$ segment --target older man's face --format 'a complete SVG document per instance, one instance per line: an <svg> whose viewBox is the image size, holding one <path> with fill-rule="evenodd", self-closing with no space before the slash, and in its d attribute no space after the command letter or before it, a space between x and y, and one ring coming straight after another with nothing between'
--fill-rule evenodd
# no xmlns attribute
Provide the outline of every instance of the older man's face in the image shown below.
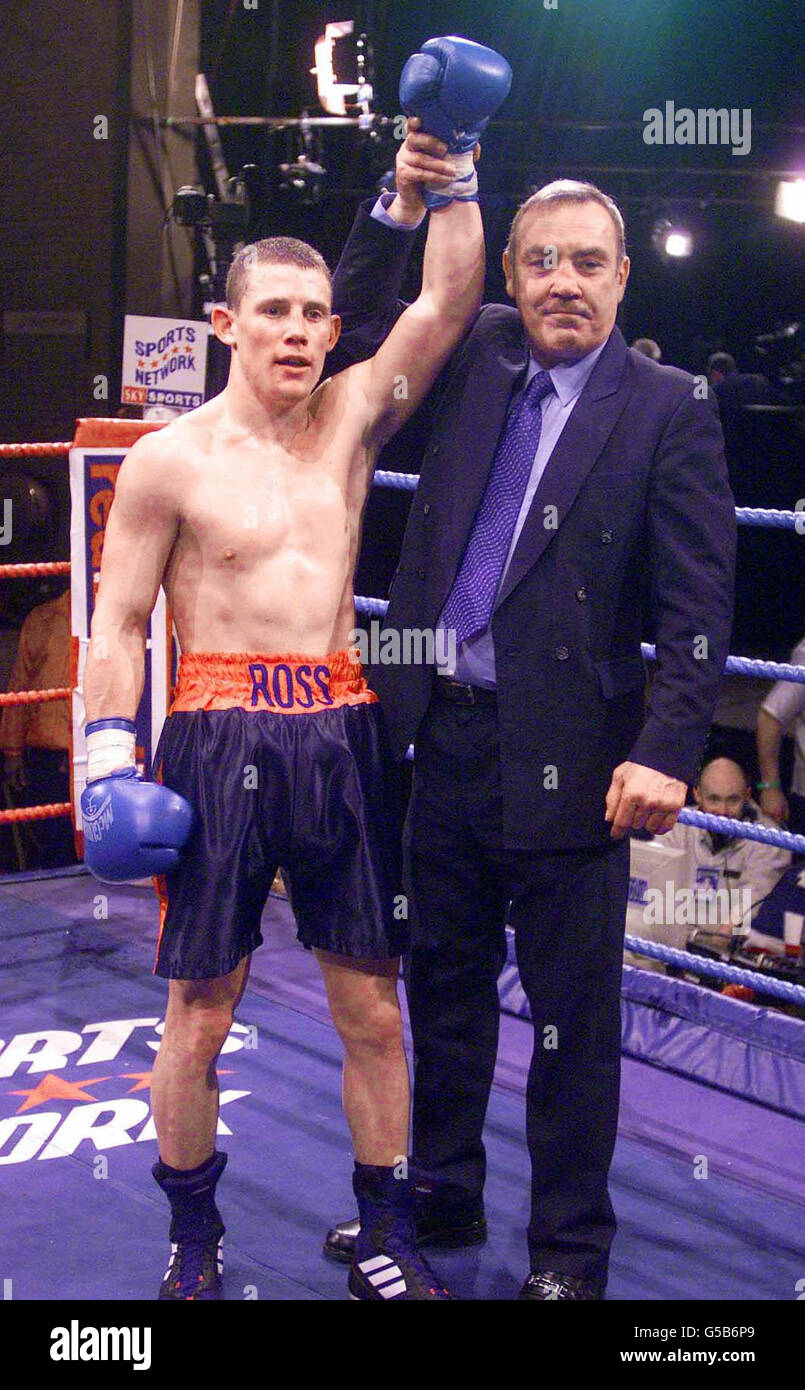
<svg viewBox="0 0 805 1390"><path fill-rule="evenodd" d="M516 300L534 355L544 368L579 360L607 339L615 322L617 310L626 288L630 265L626 257L618 264L616 230L607 210L597 202L548 202L525 213L518 228L514 258L505 253L503 261L508 293Z"/></svg>

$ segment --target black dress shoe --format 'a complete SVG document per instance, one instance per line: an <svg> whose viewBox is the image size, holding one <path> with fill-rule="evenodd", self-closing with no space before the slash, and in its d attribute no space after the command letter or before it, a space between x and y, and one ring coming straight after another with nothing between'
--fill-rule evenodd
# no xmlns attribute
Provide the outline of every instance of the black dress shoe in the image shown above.
<svg viewBox="0 0 805 1390"><path fill-rule="evenodd" d="M604 1300L604 1291L602 1287L575 1276L561 1274L553 1271L533 1271L525 1281L518 1295L519 1300L570 1300L583 1301Z"/></svg>
<svg viewBox="0 0 805 1390"><path fill-rule="evenodd" d="M462 1248L485 1243L488 1235L482 1197L438 1206L430 1199L416 1201L416 1229L418 1245L442 1248ZM344 1264L352 1262L360 1224L357 1217L338 1224L328 1231L323 1247L324 1256Z"/></svg>
<svg viewBox="0 0 805 1390"><path fill-rule="evenodd" d="M356 1217L337 1224L327 1232L323 1248L323 1254L327 1257L338 1262L351 1265L354 1257L357 1237L360 1227L360 1219Z"/></svg>

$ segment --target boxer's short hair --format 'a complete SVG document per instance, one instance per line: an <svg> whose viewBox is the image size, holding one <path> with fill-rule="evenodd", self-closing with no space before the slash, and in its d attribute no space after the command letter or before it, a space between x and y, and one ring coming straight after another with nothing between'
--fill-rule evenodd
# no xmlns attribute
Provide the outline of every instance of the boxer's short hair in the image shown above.
<svg viewBox="0 0 805 1390"><path fill-rule="evenodd" d="M304 269L314 269L320 271L331 287L332 277L324 257L313 247L298 239L290 237L271 237L251 243L241 248L234 257L227 276L226 285L226 305L235 311L239 308L246 287L249 271L255 266L262 264L275 264L294 265Z"/></svg>
<svg viewBox="0 0 805 1390"><path fill-rule="evenodd" d="M544 203L553 202L582 203L594 200L606 209L612 221L616 236L618 265L622 262L626 254L624 217L612 198L593 184L569 179L560 179L552 182L535 191L517 210L511 226L507 247L509 257L514 259L518 227L525 212Z"/></svg>

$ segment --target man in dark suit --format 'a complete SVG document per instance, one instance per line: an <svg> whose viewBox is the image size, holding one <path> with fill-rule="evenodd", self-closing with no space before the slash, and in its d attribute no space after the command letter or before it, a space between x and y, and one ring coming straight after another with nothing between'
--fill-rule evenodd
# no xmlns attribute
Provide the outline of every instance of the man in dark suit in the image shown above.
<svg viewBox="0 0 805 1390"><path fill-rule="evenodd" d="M455 659L433 665L379 665L372 674L399 758L415 739L413 790L405 836L412 937L408 990L415 1051L413 1158L418 1182L420 1239L431 1244L468 1244L484 1239L482 1132L496 1056L499 1017L496 987L509 921L535 1030L526 1106L532 1181L528 1274L520 1298L603 1298L615 1221L606 1183L617 1125L620 1045L619 1001L630 829L670 830L696 776L720 682L731 626L735 525L717 411L692 376L629 351L614 321L630 273L621 215L612 201L590 185L561 181L540 190L519 209L504 257L507 289L517 308L487 304L428 402L430 432L385 621L390 630L429 629L456 637ZM342 354L370 354L401 311L400 288L421 208L414 155L409 169L398 157L398 195L361 208L336 274L334 305L344 323ZM646 599L651 601L658 658L648 699L640 644ZM328 1236L330 1254L349 1246L347 1222ZM444 149L420 134L408 144L436 157Z"/></svg>

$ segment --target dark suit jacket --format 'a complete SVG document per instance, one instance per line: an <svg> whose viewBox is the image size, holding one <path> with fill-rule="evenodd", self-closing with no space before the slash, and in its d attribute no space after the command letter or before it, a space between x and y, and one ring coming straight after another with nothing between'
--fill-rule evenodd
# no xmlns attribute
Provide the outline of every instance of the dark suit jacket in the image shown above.
<svg viewBox="0 0 805 1390"><path fill-rule="evenodd" d="M546 466L497 600L492 622L496 658L505 840L511 848L573 849L607 843L604 800L614 766L627 758L688 782L694 780L715 704L730 637L734 574L735 520L717 411L711 399L697 399L696 378L631 351L615 327ZM483 492L511 396L527 368L528 345L517 309L487 304L425 405L430 431L385 622L394 628L434 628L456 575ZM344 317L344 345L334 368L373 352L403 307L397 294L413 238L370 219L368 203L362 207L335 276L335 310ZM427 710L434 672L427 666L384 665L370 673L384 707L396 754L402 757ZM646 672L640 649L645 599L653 607L658 658L646 705Z"/></svg>

